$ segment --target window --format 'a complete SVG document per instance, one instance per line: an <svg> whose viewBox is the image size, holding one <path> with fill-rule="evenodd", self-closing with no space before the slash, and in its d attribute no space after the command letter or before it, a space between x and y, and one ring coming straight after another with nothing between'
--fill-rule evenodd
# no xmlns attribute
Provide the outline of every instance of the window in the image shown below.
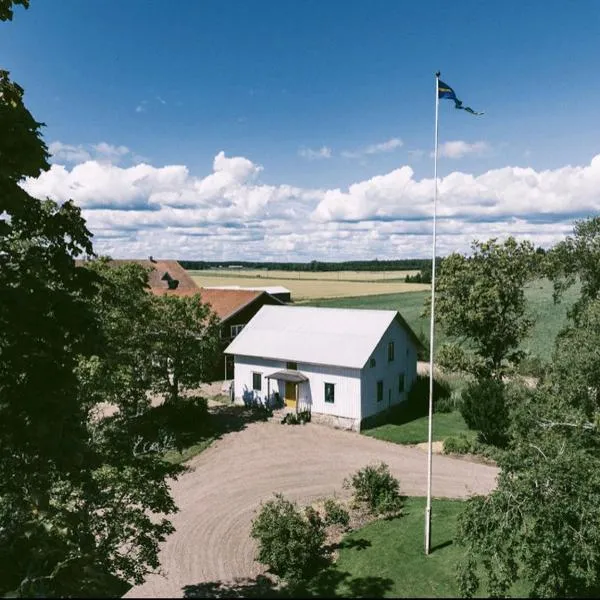
<svg viewBox="0 0 600 600"><path fill-rule="evenodd" d="M392 362L394 359L394 343L393 341L388 343L388 362Z"/></svg>
<svg viewBox="0 0 600 600"><path fill-rule="evenodd" d="M334 403L335 393L335 388L334 384L330 383L326 383L324 384L325 388L325 402L328 403Z"/></svg>
<svg viewBox="0 0 600 600"><path fill-rule="evenodd" d="M383 399L383 381L378 381L377 384L377 402L381 402Z"/></svg>
<svg viewBox="0 0 600 600"><path fill-rule="evenodd" d="M399 376L398 381L398 389L399 393L403 393L405 388L405 377L403 373L402 372Z"/></svg>
<svg viewBox="0 0 600 600"><path fill-rule="evenodd" d="M296 362L286 362L286 369L289 370L296 370L298 369L297 364Z"/></svg>
<svg viewBox="0 0 600 600"><path fill-rule="evenodd" d="M262 377L261 373L258 373L254 372L253 375L253 390L256 391L261 391Z"/></svg>
<svg viewBox="0 0 600 600"><path fill-rule="evenodd" d="M371 358L369 364L371 368L374 368L376 366L376 362L375 358Z"/></svg>
<svg viewBox="0 0 600 600"><path fill-rule="evenodd" d="M241 332L244 327L244 324L239 324L237 325L231 325L230 329L231 333L231 337L234 338Z"/></svg>

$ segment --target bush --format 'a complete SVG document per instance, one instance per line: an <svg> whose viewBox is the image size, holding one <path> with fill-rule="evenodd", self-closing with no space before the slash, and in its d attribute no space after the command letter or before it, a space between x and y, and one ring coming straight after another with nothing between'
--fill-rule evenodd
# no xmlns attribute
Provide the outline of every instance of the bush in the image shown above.
<svg viewBox="0 0 600 600"><path fill-rule="evenodd" d="M130 424L132 436L142 438L144 444L153 444L167 437L173 439L173 445L179 450L195 443L207 435L210 431L211 426L206 399L199 397L185 397L173 402L165 402L159 406L153 407L130 420Z"/></svg>
<svg viewBox="0 0 600 600"><path fill-rule="evenodd" d="M281 423L283 424L296 425L300 423L300 421L298 417L295 413L288 413L282 418Z"/></svg>
<svg viewBox="0 0 600 600"><path fill-rule="evenodd" d="M350 520L349 512L340 504L331 498L326 500L324 504L325 516L325 525L339 525L345 528L348 527Z"/></svg>
<svg viewBox="0 0 600 600"><path fill-rule="evenodd" d="M442 396L435 402L434 407L434 412L439 413L449 413L460 409L462 400L462 394L460 390L453 390L449 396Z"/></svg>
<svg viewBox="0 0 600 600"><path fill-rule="evenodd" d="M444 440L443 449L443 454L467 454L473 452L473 445L470 439L464 434L460 434L457 436L450 436Z"/></svg>
<svg viewBox="0 0 600 600"><path fill-rule="evenodd" d="M471 429L478 431L478 438L481 442L504 448L507 441L507 433L509 425L509 411L507 405L504 384L499 381L487 379L468 384L462 394L461 413L467 425Z"/></svg>
<svg viewBox="0 0 600 600"><path fill-rule="evenodd" d="M391 475L387 464L381 463L376 466L368 466L358 471L348 479L344 481L344 486L354 488L354 502L366 505L371 514L386 514L399 511L402 507L402 499L399 493L399 481Z"/></svg>
<svg viewBox="0 0 600 600"><path fill-rule="evenodd" d="M305 423L309 423L311 420L311 411L307 410L298 413L298 419L301 424Z"/></svg>
<svg viewBox="0 0 600 600"><path fill-rule="evenodd" d="M251 536L258 543L258 560L267 566L272 573L289 583L295 584L308 580L326 564L326 556L325 543L326 537L324 523L314 509L308 507L303 515L294 503L284 499L281 494L276 494L274 499L263 504L258 515L252 523Z"/></svg>

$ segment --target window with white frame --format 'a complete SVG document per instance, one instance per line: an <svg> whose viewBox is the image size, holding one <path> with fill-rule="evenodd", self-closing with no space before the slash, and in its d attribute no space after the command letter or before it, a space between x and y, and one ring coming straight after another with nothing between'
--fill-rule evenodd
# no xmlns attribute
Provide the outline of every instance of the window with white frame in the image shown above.
<svg viewBox="0 0 600 600"><path fill-rule="evenodd" d="M262 374L257 372L253 372L253 377L252 381L253 385L253 390L256 391L261 391L262 387Z"/></svg>
<svg viewBox="0 0 600 600"><path fill-rule="evenodd" d="M335 385L332 383L325 383L324 386L324 390L325 402L328 403L334 403L335 399Z"/></svg>

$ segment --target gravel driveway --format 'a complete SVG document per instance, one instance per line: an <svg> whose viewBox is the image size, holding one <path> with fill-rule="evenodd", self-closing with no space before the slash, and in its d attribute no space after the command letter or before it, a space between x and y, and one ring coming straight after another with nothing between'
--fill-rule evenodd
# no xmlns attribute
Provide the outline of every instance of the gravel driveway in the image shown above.
<svg viewBox="0 0 600 600"><path fill-rule="evenodd" d="M182 596L184 586L201 583L254 577L262 572L260 566L254 562L255 546L249 535L251 521L260 502L272 497L273 492L281 492L288 498L307 503L328 495L346 496L341 484L346 476L369 463L380 461L387 462L393 474L400 479L402 494L425 496L427 455L424 451L314 424L299 426L283 426L277 420L250 423L246 429L228 434L189 463L192 470L173 483L172 490L180 511L172 519L177 531L164 543L160 557L164 576L151 575L145 583L130 590L126 597L157 597ZM487 493L494 487L497 471L495 467L434 455L433 470L433 495L440 497L462 498L475 493Z"/></svg>

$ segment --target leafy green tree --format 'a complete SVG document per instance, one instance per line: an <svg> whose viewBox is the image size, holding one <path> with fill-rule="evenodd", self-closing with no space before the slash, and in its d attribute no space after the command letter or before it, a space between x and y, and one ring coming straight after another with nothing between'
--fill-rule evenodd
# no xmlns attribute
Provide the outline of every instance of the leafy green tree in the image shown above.
<svg viewBox="0 0 600 600"><path fill-rule="evenodd" d="M537 597L576 597L596 595L600 586L600 505L597 500L600 493L600 397L598 393L600 357L600 300L587 303L576 323L572 323L557 340L548 378L534 391L521 394L519 401L512 402L511 443L499 459L500 473L496 490L487 497L477 497L468 501L464 513L460 516L457 541L465 549L465 559L461 567L459 581L463 595L473 596L484 582L489 595L505 595L516 580L530 586L530 595Z"/></svg>
<svg viewBox="0 0 600 600"><path fill-rule="evenodd" d="M98 401L114 398L94 393L82 364L106 361L105 350L115 344L98 311L97 295L103 284L97 273L77 266L75 258L94 255L90 235L78 209L71 201L63 204L32 198L18 184L25 177L35 177L49 168L47 149L40 135L40 126L23 104L23 90L0 71L0 279L0 503L0 595L35 596L70 596L114 593L114 578L140 584L146 574L158 567L158 545L174 527L162 516L176 511L166 480L181 470L167 464L154 452L134 453L133 440L127 436L126 416L120 413L110 418L89 418ZM13 3L1 0L0 19L11 19Z"/></svg>
<svg viewBox="0 0 600 600"><path fill-rule="evenodd" d="M219 320L208 304L203 304L199 294L190 297L162 296L153 297L152 359L155 371L154 384L156 392L165 394L166 401L176 401L183 390L196 388L203 382L207 381L219 356Z"/></svg>
<svg viewBox="0 0 600 600"><path fill-rule="evenodd" d="M478 431L478 437L481 442L501 447L506 444L509 425L509 411L506 400L504 382L492 379L483 379L474 382L470 382L463 391L460 406L460 412L469 428Z"/></svg>
<svg viewBox="0 0 600 600"><path fill-rule="evenodd" d="M573 235L558 243L546 254L544 263L546 275L554 281L554 296L556 301L560 300L561 294L578 281L581 283L581 296L572 308L570 314L575 320L588 302L598 298L600 294L600 270L598 266L600 262L600 216L587 219L575 221Z"/></svg>
<svg viewBox="0 0 600 600"><path fill-rule="evenodd" d="M130 417L144 412L150 407L148 391L152 388L153 367L151 362L153 315L152 297L148 292L148 271L141 265L128 263L120 264L112 263L106 258L85 262L84 266L97 276L96 292L91 300L92 308L101 328L104 340L102 356L95 355L90 358L82 358L78 366L78 372L87 400L93 408L106 401L117 407L123 415Z"/></svg>
<svg viewBox="0 0 600 600"><path fill-rule="evenodd" d="M510 236L503 244L493 239L486 242L473 241L471 257L455 253L444 259L436 285L436 316L447 335L456 338L460 344L474 355L469 364L476 375L499 379L510 366L518 363L522 356L519 346L533 324L533 319L527 314L524 290L525 284L536 276L536 264L533 247L528 241L518 242Z"/></svg>
<svg viewBox="0 0 600 600"><path fill-rule="evenodd" d="M264 503L252 524L251 535L258 543L258 560L269 567L270 571L291 585L296 585L309 581L326 562L325 540L326 536L324 523L314 509L307 509L304 516L295 504L287 500L280 494L275 494L275 499Z"/></svg>

